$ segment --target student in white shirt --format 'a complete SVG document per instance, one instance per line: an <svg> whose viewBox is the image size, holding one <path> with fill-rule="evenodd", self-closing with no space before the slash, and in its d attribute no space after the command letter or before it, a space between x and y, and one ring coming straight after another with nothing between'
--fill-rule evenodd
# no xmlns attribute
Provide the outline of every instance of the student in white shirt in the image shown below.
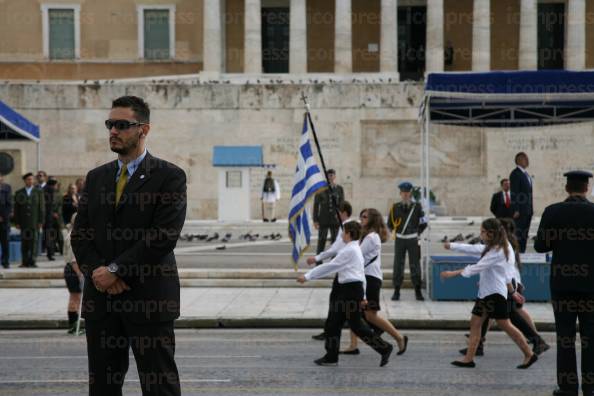
<svg viewBox="0 0 594 396"><path fill-rule="evenodd" d="M507 333L523 352L525 361L516 368L526 369L538 360L538 356L531 350L521 332L510 322L507 302L508 284L511 284L510 267L515 265L515 257L513 249L507 238L505 230L499 220L493 218L483 221L481 228L481 239L486 243L480 259L477 263L455 271L443 271L440 276L445 279L461 275L467 278L480 273L478 298L472 311L469 342L467 353L463 359L451 362L456 367L475 367L474 358L480 339L482 325L484 321L491 318L496 320L499 327ZM473 245L451 243L444 246L450 249L467 253L474 252L480 248Z"/></svg>
<svg viewBox="0 0 594 396"><path fill-rule="evenodd" d="M380 311L380 293L382 284L383 276L381 268L381 248L382 243L387 241L388 237L388 231L381 214L377 209L370 208L368 209L363 209L360 214L360 222L363 230L360 245L364 260L366 283L366 299L367 303L365 307L364 314L365 320L369 323L372 328L377 329L381 332L385 331L393 337L399 346L399 350L398 355L402 355L407 350L408 336L402 336L394 326L389 321L378 315L378 311ZM340 353L351 355L358 355L360 352L358 348L358 338L355 333L351 331L351 343L348 349Z"/></svg>
<svg viewBox="0 0 594 396"><path fill-rule="evenodd" d="M361 232L361 226L355 221L345 223L342 238L346 245L332 261L318 266L298 277L297 282L304 284L308 280L318 279L335 273L339 274L337 280L333 285L335 292L335 298L331 301L329 316L326 322L325 331L326 336L325 343L326 355L319 359L315 360L316 364L322 366L333 366L338 364L339 349L341 333L344 323L348 321L350 327L355 334L381 355L380 367L385 367L394 348L375 334L363 320L361 306L364 300L365 278L363 256L358 242Z"/></svg>
<svg viewBox="0 0 594 396"><path fill-rule="evenodd" d="M323 261L334 258L345 245L345 244L342 238L342 228L347 222L352 221L351 217L352 213L352 205L347 201L343 201L339 206L339 214L342 226L338 231L337 237L330 247L314 257L309 257L306 261L308 265L320 265ZM324 332L312 336L312 339L321 341L325 340L325 333ZM334 288L333 288L330 295L330 301L332 301L334 294Z"/></svg>

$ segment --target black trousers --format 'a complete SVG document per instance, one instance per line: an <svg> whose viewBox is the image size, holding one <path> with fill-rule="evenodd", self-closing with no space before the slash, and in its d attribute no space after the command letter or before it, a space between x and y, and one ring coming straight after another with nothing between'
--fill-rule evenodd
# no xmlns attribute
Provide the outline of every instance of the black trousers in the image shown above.
<svg viewBox="0 0 594 396"><path fill-rule="evenodd" d="M325 344L326 354L325 358L329 361L334 362L338 361L341 332L346 321L351 329L358 337L377 352L381 354L386 352L390 349L390 345L374 333L364 320L360 304L363 299L363 286L362 282L354 282L346 284L340 284L333 286L335 290L334 298L331 300L329 316L326 322L325 329L326 339Z"/></svg>
<svg viewBox="0 0 594 396"><path fill-rule="evenodd" d="M177 396L181 395L178 371L174 360L175 342L173 321L152 323L145 323L137 324L128 322L122 314L111 313L101 320L85 320L88 356L89 378L89 396L122 396L122 388L129 364L128 360L129 348L131 347L136 360L143 396Z"/></svg>
<svg viewBox="0 0 594 396"><path fill-rule="evenodd" d="M38 242L39 232L37 228L21 228L21 246L22 264L27 267L35 264L38 253Z"/></svg>
<svg viewBox="0 0 594 396"><path fill-rule="evenodd" d="M59 252L62 252L63 239L62 237L61 230L58 223L48 222L45 227L43 234L45 237L45 246L48 258L53 257L57 248Z"/></svg>
<svg viewBox="0 0 594 396"><path fill-rule="evenodd" d="M10 229L8 224L4 222L0 222L0 237L1 261L1 265L8 267L9 265L9 237Z"/></svg>
<svg viewBox="0 0 594 396"><path fill-rule="evenodd" d="M408 253L410 271L411 275L411 280L415 288L421 288L422 271L420 264L420 248L418 238L406 239L397 238L395 242L395 250L393 272L393 285L395 290L400 290L404 277L404 271L406 254Z"/></svg>
<svg viewBox="0 0 594 396"><path fill-rule="evenodd" d="M594 294L563 294L552 292L552 301L555 320L557 343L557 382L560 389L577 393L579 389L579 383L577 371L576 352L575 345L577 328L576 321L579 321L579 327L581 346L581 366L583 395L594 396L594 345L591 345L594 341Z"/></svg>
<svg viewBox="0 0 594 396"><path fill-rule="evenodd" d="M521 214L517 219L513 219L516 227L516 235L520 248L520 252L523 253L526 251L528 236L529 231L532 217L532 215L525 215Z"/></svg>
<svg viewBox="0 0 594 396"><path fill-rule="evenodd" d="M330 231L331 244L336 240L339 227L339 225L319 225L318 236L317 254L318 254L324 251L327 240L328 231Z"/></svg>

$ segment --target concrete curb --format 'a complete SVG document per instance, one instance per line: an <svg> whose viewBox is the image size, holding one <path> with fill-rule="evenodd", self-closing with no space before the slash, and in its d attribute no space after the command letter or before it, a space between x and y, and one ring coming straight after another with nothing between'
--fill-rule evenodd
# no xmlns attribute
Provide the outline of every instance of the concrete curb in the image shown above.
<svg viewBox="0 0 594 396"><path fill-rule="evenodd" d="M323 327L324 319L306 318L210 318L195 318L189 317L180 319L175 322L175 327L182 329L201 328L205 329L220 328L238 329L245 328L314 328L319 329ZM413 319L390 320L398 329L419 330L468 330L469 326L468 320L435 320ZM34 330L67 329L67 321L54 319L40 320L26 320L0 320L0 330ZM551 332L555 330L554 323L544 322L536 322L537 329L542 332Z"/></svg>

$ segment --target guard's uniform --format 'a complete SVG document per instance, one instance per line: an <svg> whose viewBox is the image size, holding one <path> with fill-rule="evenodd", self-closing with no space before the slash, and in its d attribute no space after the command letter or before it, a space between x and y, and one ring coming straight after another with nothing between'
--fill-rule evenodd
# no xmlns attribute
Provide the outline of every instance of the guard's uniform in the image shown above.
<svg viewBox="0 0 594 396"><path fill-rule="evenodd" d="M577 395L579 388L577 369L575 344L577 326L575 322L579 322L581 349L582 392L584 396L594 396L594 232L594 204L581 195L572 195L564 201L548 206L543 213L534 245L536 251L543 253L552 251L550 284L557 339L557 381L560 389L554 394L563 395ZM592 174L588 172L575 171L564 174L570 180L576 180L587 183Z"/></svg>
<svg viewBox="0 0 594 396"><path fill-rule="evenodd" d="M408 252L409 263L411 274L411 279L417 295L420 296L421 290L421 282L422 274L420 264L420 254L419 235L424 231L427 226L424 212L420 203L412 202L398 202L391 207L388 218L388 227L391 231L395 231L395 251L393 273L393 284L395 292L394 294L399 296L399 291L403 281L404 273L405 257ZM412 184L404 182L398 186L403 191L408 191L412 190Z"/></svg>

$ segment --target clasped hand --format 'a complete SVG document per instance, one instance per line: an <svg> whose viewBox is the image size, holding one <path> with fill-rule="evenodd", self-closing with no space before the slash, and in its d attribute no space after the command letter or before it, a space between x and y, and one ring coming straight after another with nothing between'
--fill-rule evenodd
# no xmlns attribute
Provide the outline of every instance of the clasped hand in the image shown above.
<svg viewBox="0 0 594 396"><path fill-rule="evenodd" d="M93 271L92 278L94 284L96 288L100 291L104 291L111 295L116 295L128 290L131 288L120 278L116 275L110 272L109 271L106 266L101 266Z"/></svg>

